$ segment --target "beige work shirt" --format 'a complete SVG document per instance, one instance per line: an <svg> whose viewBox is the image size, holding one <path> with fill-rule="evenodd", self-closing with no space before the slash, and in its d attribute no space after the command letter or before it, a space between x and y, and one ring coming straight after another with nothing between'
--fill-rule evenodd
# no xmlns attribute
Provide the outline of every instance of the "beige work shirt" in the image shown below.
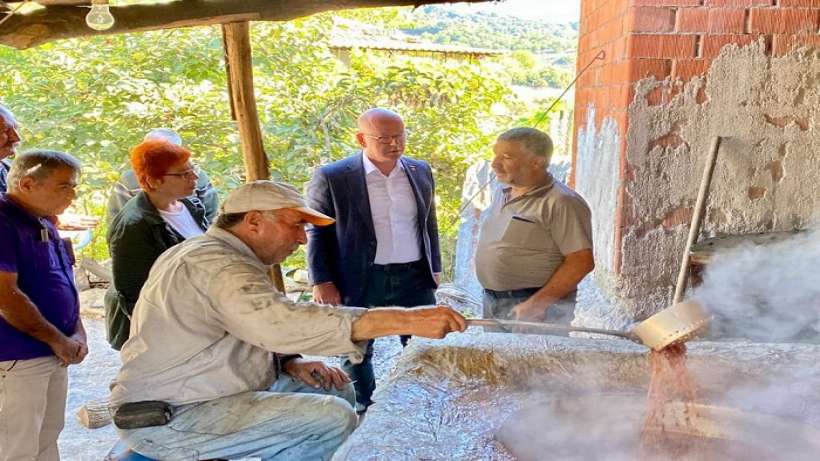
<svg viewBox="0 0 820 461"><path fill-rule="evenodd" d="M121 349L122 366L112 386L111 405L115 407L127 402L150 400L160 400L176 405L209 400L246 391L268 389L276 378L272 351L285 354L338 355L349 354L352 361L360 361L367 342L356 344L350 340L352 324L366 309L291 302L274 288L269 275L269 266L262 263L247 245L231 233L218 228L210 228L205 235L187 240L163 253L153 266L148 279L142 289L131 320L130 338Z"/></svg>
<svg viewBox="0 0 820 461"><path fill-rule="evenodd" d="M577 193L562 183L553 179L549 173L548 184L508 200L510 188L502 189L494 198L487 215L481 227L475 260L477 277L483 288L500 291L543 287L564 260L565 255L592 247L591 212L585 200Z"/></svg>

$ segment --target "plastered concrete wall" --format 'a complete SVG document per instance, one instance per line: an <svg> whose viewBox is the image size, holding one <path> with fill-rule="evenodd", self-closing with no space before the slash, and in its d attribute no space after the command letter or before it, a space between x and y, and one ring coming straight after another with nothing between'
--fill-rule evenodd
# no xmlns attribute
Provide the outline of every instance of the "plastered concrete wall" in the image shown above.
<svg viewBox="0 0 820 461"><path fill-rule="evenodd" d="M597 269L602 272L614 272L614 232L618 186L620 182L618 176L612 173L618 171L619 166L621 138L617 124L612 118L605 118L600 127L595 124L595 109L591 104L586 112L587 118L585 125L578 131L578 153L575 177L575 189L583 195L594 212L592 217L593 233L598 236L594 250Z"/></svg>
<svg viewBox="0 0 820 461"><path fill-rule="evenodd" d="M708 150L713 136L722 136L724 141L718 155L702 235L737 234L808 227L820 207L820 50L801 49L779 57L767 56L765 42L761 40L745 47L727 46L709 68L707 77L691 79L681 92L664 104L651 105L646 96L671 81L642 80L636 84L636 95L629 108L629 126L627 135L623 239L621 243L622 262L617 298L618 308L629 315L644 315L666 306L670 300L677 271Z"/></svg>
<svg viewBox="0 0 820 461"><path fill-rule="evenodd" d="M618 193L621 181L618 173L621 155L622 141L621 131L616 120L611 117L605 117L598 126L596 122L596 109L593 104L589 104L586 110L586 121L578 131L575 176L575 189L586 199L592 210L592 224L596 267L591 277L587 277L578 288L575 324L591 327L603 327L618 328L630 322L631 318L621 309L615 308L611 300L617 296L618 269L616 255L615 229L617 221L618 207Z"/></svg>

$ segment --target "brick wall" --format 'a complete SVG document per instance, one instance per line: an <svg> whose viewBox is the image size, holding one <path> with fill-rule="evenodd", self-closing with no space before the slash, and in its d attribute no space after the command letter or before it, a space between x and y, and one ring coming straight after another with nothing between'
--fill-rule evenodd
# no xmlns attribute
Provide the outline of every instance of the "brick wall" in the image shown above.
<svg viewBox="0 0 820 461"><path fill-rule="evenodd" d="M820 46L820 0L582 0L578 60L578 70L589 64L600 51L606 52L606 59L595 63L576 84L576 127L586 119L586 107L590 102L596 107L596 123L609 116L625 122L625 111L633 97L632 84L645 77L652 76L661 79L671 76L679 84L650 95L650 104L660 104L679 91L683 83L696 76L704 75L723 47L731 43L746 45L763 37L770 55L781 56L801 45Z"/></svg>
<svg viewBox="0 0 820 461"><path fill-rule="evenodd" d="M781 56L802 45L820 46L820 0L581 0L581 11L577 70L581 70L602 51L606 54L605 60L597 60L577 82L575 101L575 140L587 121L587 111L594 107L596 126L600 126L604 118L614 118L619 130L621 160L617 174L622 184L627 180L626 145L629 122L627 111L634 96L634 83L646 77L653 76L660 80L671 77L669 85L661 85L646 96L650 105L664 104L683 89L683 84L696 76L704 76L725 45L732 44L744 45L763 39L769 56ZM621 242L624 194L623 184L617 198L614 241ZM620 247L616 242L614 260L616 269L620 267ZM707 96L703 88L696 98L699 103L706 102ZM573 155L573 164L577 165L577 141Z"/></svg>

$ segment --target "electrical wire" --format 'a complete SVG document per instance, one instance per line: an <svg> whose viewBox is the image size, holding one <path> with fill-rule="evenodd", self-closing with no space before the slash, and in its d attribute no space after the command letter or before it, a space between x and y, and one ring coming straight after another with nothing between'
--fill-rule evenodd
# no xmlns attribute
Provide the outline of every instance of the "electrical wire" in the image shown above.
<svg viewBox="0 0 820 461"><path fill-rule="evenodd" d="M574 85L577 80L585 73L587 69L593 65L597 60L603 60L606 56L606 52L602 49L576 76L568 85L564 90L553 102L541 116L536 121L532 127L536 127L545 120L548 113L549 113Z"/></svg>

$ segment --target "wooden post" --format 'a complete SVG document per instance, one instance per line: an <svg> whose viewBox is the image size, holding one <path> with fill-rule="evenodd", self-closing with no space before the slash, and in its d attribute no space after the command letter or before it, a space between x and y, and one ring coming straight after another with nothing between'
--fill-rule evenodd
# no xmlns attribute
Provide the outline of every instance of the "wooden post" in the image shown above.
<svg viewBox="0 0 820 461"><path fill-rule="evenodd" d="M707 157L695 205L687 239L682 258L673 298L673 304L681 303L686 287L687 277L690 260L691 251L699 236L704 215L710 187L715 166L722 139L719 135L713 138L711 147Z"/></svg>
<svg viewBox="0 0 820 461"><path fill-rule="evenodd" d="M250 42L250 27L248 22L236 22L222 25L228 82L228 90L230 94L232 113L238 125L247 181L266 179L270 177L267 158L264 150L254 91L252 67L252 52ZM277 264L271 269L271 276L276 287L284 294L285 290L281 267Z"/></svg>
<svg viewBox="0 0 820 461"><path fill-rule="evenodd" d="M267 159L264 151L255 98L252 69L252 61L248 22L223 24L224 41L227 60L226 64L229 83L228 87L239 131L244 162L248 181L269 178Z"/></svg>

